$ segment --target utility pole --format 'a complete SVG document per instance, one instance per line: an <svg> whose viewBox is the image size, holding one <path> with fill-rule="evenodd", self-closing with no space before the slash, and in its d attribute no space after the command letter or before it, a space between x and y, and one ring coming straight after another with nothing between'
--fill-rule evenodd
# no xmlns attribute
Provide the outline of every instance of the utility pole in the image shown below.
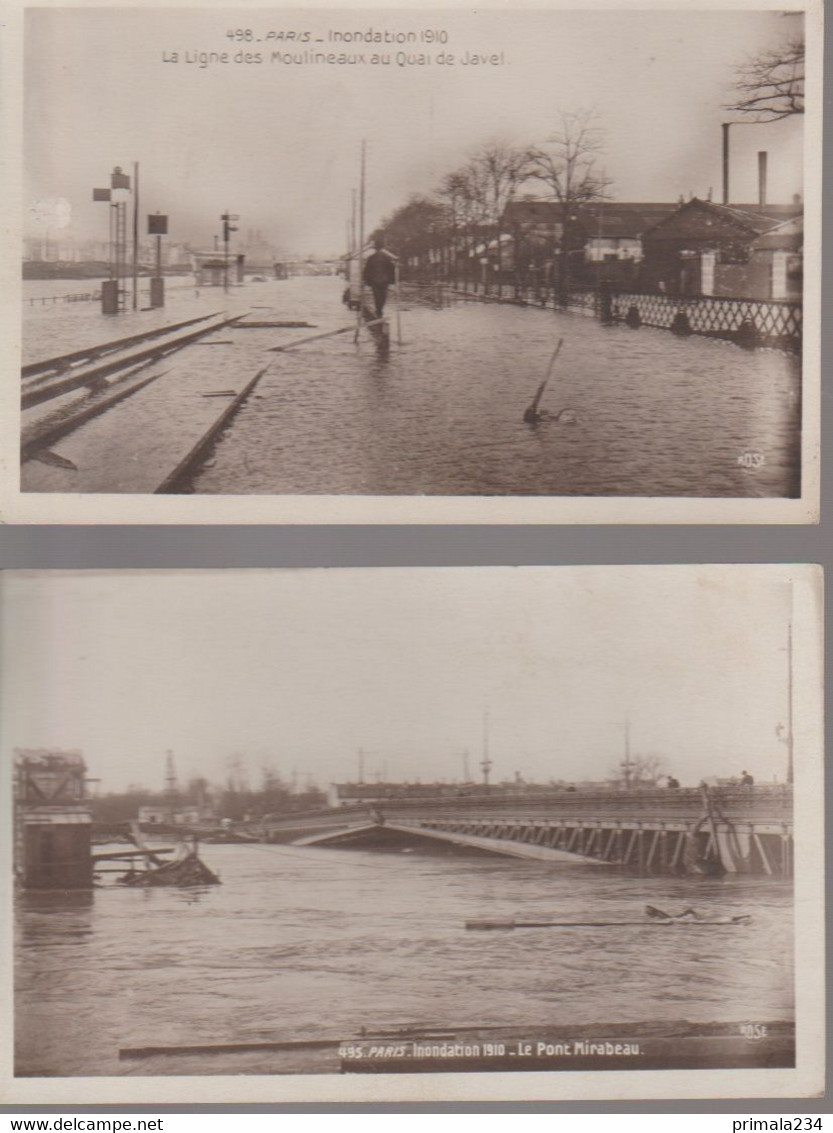
<svg viewBox="0 0 833 1133"><path fill-rule="evenodd" d="M792 785L794 773L794 746L793 723L793 654L792 623L791 618L788 624L788 715L787 742L788 757L787 776L787 783Z"/></svg>
<svg viewBox="0 0 833 1133"><path fill-rule="evenodd" d="M166 772L165 781L166 817L167 821L173 823L175 815L175 810L178 797L178 787L173 754L169 748L166 752Z"/></svg>
<svg viewBox="0 0 833 1133"><path fill-rule="evenodd" d="M132 275L133 279L132 306L135 311L138 306L138 269L139 247L139 162L134 162L133 220L133 254Z"/></svg>
<svg viewBox="0 0 833 1133"><path fill-rule="evenodd" d="M228 211L221 215L221 220L223 224L224 264L224 291L227 293L229 289L229 244L230 234L239 230L230 223L239 219L238 214L230 214Z"/></svg>
<svg viewBox="0 0 833 1133"><path fill-rule="evenodd" d="M480 764L483 774L484 789L488 792L489 786L489 777L490 771L493 765L489 755L489 733L488 729L489 723L489 717L488 710L484 711L483 732L483 757Z"/></svg>
<svg viewBox="0 0 833 1133"><path fill-rule="evenodd" d="M624 738L625 746L624 759L620 765L623 770L624 783L626 791L630 789L631 783L631 771L634 765L631 759L630 738L630 725L629 718L626 718L624 725Z"/></svg>
<svg viewBox="0 0 833 1133"><path fill-rule="evenodd" d="M354 341L358 342L362 322L364 303L364 269L363 261L365 237L365 190L366 168L366 140L362 139L361 148L360 182L359 201L359 240L357 254L357 262L359 274L359 301L357 313L357 321Z"/></svg>

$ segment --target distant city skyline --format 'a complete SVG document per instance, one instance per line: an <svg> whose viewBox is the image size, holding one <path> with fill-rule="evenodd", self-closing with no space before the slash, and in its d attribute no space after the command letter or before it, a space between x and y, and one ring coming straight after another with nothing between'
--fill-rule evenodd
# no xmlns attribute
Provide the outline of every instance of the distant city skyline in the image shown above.
<svg viewBox="0 0 833 1133"><path fill-rule="evenodd" d="M3 748L9 760L15 747L80 749L105 793L135 784L161 789L167 749L173 751L181 783L200 775L221 784L235 758L242 761L254 786L265 764L286 778L309 775L320 785L357 778L360 748L365 778L432 781L461 779L466 750L472 779L480 779L486 712L492 782L511 779L579 781L612 777L625 752L625 721L632 755L657 755L684 786L749 770L759 782L785 781L787 765L790 571L787 567L591 567L575 568L96 572L7 572L3 579Z"/></svg>
<svg viewBox="0 0 833 1133"><path fill-rule="evenodd" d="M197 9L54 9L26 11L24 153L24 235L52 226L79 239L106 238L106 209L91 199L93 187L106 186L112 167L140 164L140 213L162 211L171 216L171 239L208 247L227 209L291 254L332 256L344 251L352 191L358 186L361 139L368 143L367 228L376 226L413 193L426 194L482 144L499 139L517 145L544 144L562 111L595 108L607 142L600 158L617 200L674 202L682 195L721 195L721 131L736 66L755 53L782 40L801 17L748 9L689 11L459 11L296 11ZM757 151L769 151L769 200L786 202L803 192L801 118L732 131L732 201L757 200ZM320 65L276 60L303 58L302 44L272 39L292 23L316 41L336 29L351 35L441 32L448 41L410 48L403 56L430 55L432 63L398 62L394 45L390 65ZM464 57L502 53L500 65L438 64L442 50ZM334 45L346 55L371 54L362 40ZM200 65L201 52L229 55L229 61ZM246 54L261 54L262 63L243 62Z"/></svg>

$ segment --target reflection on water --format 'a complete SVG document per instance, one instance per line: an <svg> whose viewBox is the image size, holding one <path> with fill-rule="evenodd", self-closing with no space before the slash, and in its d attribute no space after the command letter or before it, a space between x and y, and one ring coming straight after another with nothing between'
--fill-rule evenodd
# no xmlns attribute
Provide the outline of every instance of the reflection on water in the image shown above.
<svg viewBox="0 0 833 1133"><path fill-rule="evenodd" d="M624 877L606 870L548 866L492 857L446 857L289 847L204 846L207 864L222 875L223 886L196 892L110 887L86 894L20 894L17 901L16 1021L17 1073L27 1075L200 1074L274 1071L274 1055L202 1056L120 1063L117 1051L123 1046L355 1036L361 1030L407 1023L442 1026L567 1024L669 1020L728 1021L792 1019L792 886L765 878L685 879ZM637 927L478 933L464 931L464 920L482 917L530 919L633 919L646 903L678 909L689 905L719 915L751 914L752 923L741 927L670 931ZM311 1055L298 1054L280 1070L312 1070Z"/></svg>
<svg viewBox="0 0 833 1133"><path fill-rule="evenodd" d="M357 347L349 335L322 340L288 353L265 356L272 362L257 391L231 424L213 462L194 482L197 492L286 493L544 495L783 496L798 492L798 360L777 351L747 351L723 341L676 337L664 331L605 326L581 315L502 305L461 302L441 310L415 303L402 312L403 345L397 345L394 319L389 353L366 333ZM281 313L331 326L341 284L334 279L294 279L282 295ZM522 421L559 336L565 343L542 405L552 416L532 427ZM573 411L569 426L557 413L568 408Z"/></svg>

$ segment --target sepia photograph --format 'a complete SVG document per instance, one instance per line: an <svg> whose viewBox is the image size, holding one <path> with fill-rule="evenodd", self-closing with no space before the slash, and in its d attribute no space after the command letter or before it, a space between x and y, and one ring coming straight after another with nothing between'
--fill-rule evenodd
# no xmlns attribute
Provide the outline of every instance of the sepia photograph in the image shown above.
<svg viewBox="0 0 833 1133"><path fill-rule="evenodd" d="M19 7L10 28L20 38L18 122L8 73L4 137L20 154L20 257L5 273L20 292L5 354L4 391L13 460L3 468L3 515L10 522L741 522L812 522L817 518L818 446L821 10L815 3L788 10L729 2L715 7L502 9L418 8Z"/></svg>
<svg viewBox="0 0 833 1133"><path fill-rule="evenodd" d="M820 567L685 566L4 572L0 583L5 891L15 986L4 1033L12 1069L0 1095L20 1104L676 1098L813 1097L823 1090L824 1059Z"/></svg>

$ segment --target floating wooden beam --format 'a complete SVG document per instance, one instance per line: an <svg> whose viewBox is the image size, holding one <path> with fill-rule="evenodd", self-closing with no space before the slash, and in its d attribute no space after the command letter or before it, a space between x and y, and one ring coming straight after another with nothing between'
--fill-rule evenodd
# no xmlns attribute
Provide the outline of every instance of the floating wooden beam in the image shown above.
<svg viewBox="0 0 833 1133"><path fill-rule="evenodd" d="M92 861L104 861L111 860L132 859L138 857L147 857L147 849L136 849L136 850L113 852L92 855ZM176 851L172 848L166 848L152 851L154 855L163 855L170 854Z"/></svg>
<svg viewBox="0 0 833 1133"><path fill-rule="evenodd" d="M334 1038L323 1038L306 1040L233 1042L226 1043L166 1045L120 1048L119 1059L143 1058L158 1055L187 1054L216 1054L255 1051L276 1051L329 1048L338 1047L343 1040Z"/></svg>
<svg viewBox="0 0 833 1133"><path fill-rule="evenodd" d="M314 329L316 325L303 321L267 321L260 320L254 321L237 322L235 329L273 329L277 328L294 329L308 328Z"/></svg>
<svg viewBox="0 0 833 1133"><path fill-rule="evenodd" d="M465 922L465 929L482 931L495 930L509 930L527 928L544 928L629 927L649 927L660 926L693 927L738 926L746 922L749 918L740 919L683 919L674 917L620 921L587 921L565 922L541 921L516 921L512 918L475 920Z"/></svg>
<svg viewBox="0 0 833 1133"><path fill-rule="evenodd" d="M284 345L271 348L271 352L286 352L298 346L323 339L346 333L355 329L351 326L343 327L336 330L324 333L314 336L310 336Z"/></svg>

